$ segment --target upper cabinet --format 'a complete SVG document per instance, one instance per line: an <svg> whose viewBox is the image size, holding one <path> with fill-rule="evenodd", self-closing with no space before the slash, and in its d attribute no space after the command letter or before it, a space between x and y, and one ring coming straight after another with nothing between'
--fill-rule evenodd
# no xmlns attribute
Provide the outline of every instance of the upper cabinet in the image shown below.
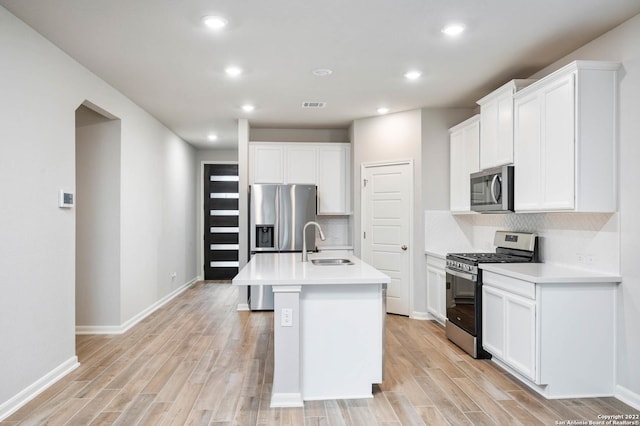
<svg viewBox="0 0 640 426"><path fill-rule="evenodd" d="M267 183L280 184L285 182L284 146L280 144L250 144L249 151L249 179L250 183Z"/></svg>
<svg viewBox="0 0 640 426"><path fill-rule="evenodd" d="M519 90L531 84L537 80L521 80L513 80L494 91L477 102L480 106L480 170L514 163L514 119L513 115L514 107L514 94Z"/></svg>
<svg viewBox="0 0 640 426"><path fill-rule="evenodd" d="M329 143L318 146L318 171L317 175L318 195L318 214L333 215L342 215L351 213L350 156L350 144L341 144Z"/></svg>
<svg viewBox="0 0 640 426"><path fill-rule="evenodd" d="M315 145L311 146L307 144L299 143L301 144L289 145L285 145L285 167L286 183L311 184L317 184L317 178L318 166L317 161L318 149Z"/></svg>
<svg viewBox="0 0 640 426"><path fill-rule="evenodd" d="M481 124L479 115L475 115L469 119L449 129L450 135L450 210L453 212L470 212L470 174L479 171L479 145Z"/></svg>
<svg viewBox="0 0 640 426"><path fill-rule="evenodd" d="M318 215L346 215L351 214L350 153L350 143L289 143L267 142L249 142L249 184L260 183L282 183L315 184L318 188Z"/></svg>
<svg viewBox="0 0 640 426"><path fill-rule="evenodd" d="M516 211L556 211L613 212L617 210L616 150L617 71L620 65L616 63L589 61L576 61L566 66L515 94L515 120L514 143L515 189L514 203Z"/></svg>

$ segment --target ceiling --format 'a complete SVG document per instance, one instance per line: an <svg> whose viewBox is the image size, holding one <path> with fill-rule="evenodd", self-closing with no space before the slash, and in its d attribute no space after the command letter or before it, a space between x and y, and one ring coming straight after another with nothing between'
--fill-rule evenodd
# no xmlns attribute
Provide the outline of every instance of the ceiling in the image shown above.
<svg viewBox="0 0 640 426"><path fill-rule="evenodd" d="M505 0L325 0L320 2L287 0L0 0L0 4L157 118L184 139L199 148L232 148L237 146L237 118L247 118L252 127L283 128L347 128L354 119L377 115L377 107L386 106L393 112L426 107L470 107L478 99L514 77L523 79L640 12L640 0L547 0L527 1ZM229 26L218 32L204 26L200 18L207 15L223 15ZM458 37L446 37L440 29L453 22L464 24L466 31ZM229 65L239 66L245 71L234 79L224 73ZM403 76L409 69L422 71L421 77L411 82ZM324 108L302 109L304 101L327 103ZM317 77L311 71L321 68L332 69L331 76ZM246 103L254 104L255 110L247 114L240 107ZM211 142L206 137L216 133L218 140Z"/></svg>

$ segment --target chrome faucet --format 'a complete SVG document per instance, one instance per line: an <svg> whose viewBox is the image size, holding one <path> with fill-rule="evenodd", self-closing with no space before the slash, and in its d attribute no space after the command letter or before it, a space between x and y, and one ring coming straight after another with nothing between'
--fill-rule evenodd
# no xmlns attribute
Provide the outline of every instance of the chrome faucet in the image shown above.
<svg viewBox="0 0 640 426"><path fill-rule="evenodd" d="M309 225L314 225L318 229L321 240L325 241L325 237L322 230L320 225L316 222L312 221L308 221L304 226L303 229L303 234L302 257L302 262L308 262L308 255L306 247L306 230Z"/></svg>

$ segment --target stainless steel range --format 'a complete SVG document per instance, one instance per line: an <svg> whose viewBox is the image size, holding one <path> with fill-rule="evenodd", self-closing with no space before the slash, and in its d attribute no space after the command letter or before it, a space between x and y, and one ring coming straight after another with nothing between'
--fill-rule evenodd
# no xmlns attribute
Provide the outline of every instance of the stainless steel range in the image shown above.
<svg viewBox="0 0 640 426"><path fill-rule="evenodd" d="M491 358L491 355L482 348L482 270L477 266L481 263L513 263L538 262L537 234L527 233L497 231L494 238L494 244L497 248L495 253L449 253L446 257L446 311L447 315L446 328L446 334L449 339L475 358Z"/></svg>

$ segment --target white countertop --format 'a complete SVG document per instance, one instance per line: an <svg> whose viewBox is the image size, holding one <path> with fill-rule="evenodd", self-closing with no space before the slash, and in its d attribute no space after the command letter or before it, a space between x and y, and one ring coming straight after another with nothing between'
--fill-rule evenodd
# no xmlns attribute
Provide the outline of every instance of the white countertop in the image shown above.
<svg viewBox="0 0 640 426"><path fill-rule="evenodd" d="M483 270L531 282L540 283L589 283L622 282L622 276L606 274L591 271L551 264L543 263L514 263L510 264L480 264L479 267Z"/></svg>
<svg viewBox="0 0 640 426"><path fill-rule="evenodd" d="M438 252L440 251L425 250L425 255L431 256L444 260L446 259L446 254L448 253Z"/></svg>
<svg viewBox="0 0 640 426"><path fill-rule="evenodd" d="M314 253L309 255L309 262L301 262L301 253L262 253L255 255L247 265L232 280L232 285L308 285L331 284L390 284L390 278L356 257L345 252L338 255L334 252L327 253ZM315 258L337 258L349 258L354 264L350 265L315 265L310 261Z"/></svg>

